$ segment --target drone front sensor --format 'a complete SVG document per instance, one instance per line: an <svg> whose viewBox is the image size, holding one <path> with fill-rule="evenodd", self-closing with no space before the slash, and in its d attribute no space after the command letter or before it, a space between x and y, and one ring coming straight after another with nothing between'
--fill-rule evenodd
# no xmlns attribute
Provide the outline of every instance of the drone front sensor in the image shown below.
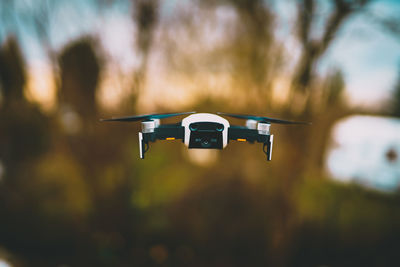
<svg viewBox="0 0 400 267"><path fill-rule="evenodd" d="M149 148L149 143L158 140L175 140L179 139L190 149L222 149L226 147L231 140L254 143L255 142L263 144L263 151L267 156L267 160L270 161L272 156L273 136L270 132L271 123L288 124L309 124L302 122L295 122L258 116L223 113L218 114L241 119L246 119L246 126L238 126L230 125L229 121L218 115L207 113L184 112L186 113L168 113L143 115L106 119L101 121L120 121L124 122L141 121L142 131L138 133L139 139L140 158L144 159L144 155ZM172 124L161 124L160 119L177 116L185 115L191 114L183 119L180 123Z"/></svg>

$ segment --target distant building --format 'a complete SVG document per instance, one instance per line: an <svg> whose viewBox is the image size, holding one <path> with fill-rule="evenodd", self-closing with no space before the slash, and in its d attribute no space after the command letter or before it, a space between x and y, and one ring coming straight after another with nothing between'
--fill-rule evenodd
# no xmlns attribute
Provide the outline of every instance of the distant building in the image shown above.
<svg viewBox="0 0 400 267"><path fill-rule="evenodd" d="M358 183L366 187L388 192L400 191L400 119L386 117L370 116L352 116L342 120L336 124L332 132L332 139L326 159L326 166L327 170L333 179L341 181Z"/></svg>

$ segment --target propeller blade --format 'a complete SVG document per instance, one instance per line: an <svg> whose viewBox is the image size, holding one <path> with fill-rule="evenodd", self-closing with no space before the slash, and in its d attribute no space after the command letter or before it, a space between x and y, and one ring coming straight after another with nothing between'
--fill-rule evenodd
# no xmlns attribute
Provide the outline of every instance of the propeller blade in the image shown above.
<svg viewBox="0 0 400 267"><path fill-rule="evenodd" d="M150 114L142 115L130 116L122 117L107 119L102 119L99 121L119 121L124 122L141 121L153 119L160 119L177 116L196 113L193 110L192 112L174 113L166 113Z"/></svg>
<svg viewBox="0 0 400 267"><path fill-rule="evenodd" d="M217 114L231 117L242 119L259 121L260 122L274 123L279 124L312 124L308 122L302 122L290 121L278 119L273 118L265 117L250 115L234 114L219 112L217 112Z"/></svg>

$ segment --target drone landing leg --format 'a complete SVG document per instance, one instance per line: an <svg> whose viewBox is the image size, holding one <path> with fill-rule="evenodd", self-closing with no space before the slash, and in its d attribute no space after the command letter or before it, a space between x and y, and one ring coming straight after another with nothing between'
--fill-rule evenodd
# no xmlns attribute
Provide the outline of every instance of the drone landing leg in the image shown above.
<svg viewBox="0 0 400 267"><path fill-rule="evenodd" d="M146 151L147 151L149 147L148 142L143 139L143 133L141 132L138 133L139 139L139 146L140 158L143 159L144 159L144 155Z"/></svg>
<svg viewBox="0 0 400 267"><path fill-rule="evenodd" d="M273 140L273 135L270 135L269 140L269 141L263 144L263 150L264 152L267 156L267 160L270 161L271 161L272 157ZM266 151L265 149L266 146Z"/></svg>

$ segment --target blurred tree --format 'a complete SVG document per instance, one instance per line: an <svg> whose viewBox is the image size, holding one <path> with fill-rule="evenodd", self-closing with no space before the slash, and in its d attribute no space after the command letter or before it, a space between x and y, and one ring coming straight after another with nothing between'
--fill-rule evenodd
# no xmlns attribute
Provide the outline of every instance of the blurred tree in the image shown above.
<svg viewBox="0 0 400 267"><path fill-rule="evenodd" d="M17 179L16 171L21 170L21 164L25 165L34 160L48 148L50 138L47 132L47 128L49 124L48 119L42 114L38 108L27 101L24 95L24 89L26 81L25 64L18 44L15 38L11 37L1 46L0 53L0 80L3 98L2 104L0 107L1 126L0 135L0 159L4 162L7 175L12 179Z"/></svg>
<svg viewBox="0 0 400 267"><path fill-rule="evenodd" d="M303 111L307 113L311 112L312 102L315 100L312 95L317 94L313 88L313 78L317 76L315 73L318 62L326 52L333 42L337 34L349 17L359 12L373 0L353 0L349 1L343 0L331 0L332 11L327 15L321 37L317 37L315 33L315 26L317 19L316 12L318 1L312 0L298 0L297 31L297 37L301 45L301 55L296 67L292 82L290 98L288 102L288 109L299 108L292 102L304 102L305 104Z"/></svg>
<svg viewBox="0 0 400 267"><path fill-rule="evenodd" d="M137 25L138 35L137 44L140 52L144 58L142 60L142 67L146 67L147 62L147 58L151 45L153 38L154 30L157 24L158 20L158 5L159 5L157 0L134 0L134 13L133 18Z"/></svg>
<svg viewBox="0 0 400 267"><path fill-rule="evenodd" d="M95 248L112 254L112 260L118 262L118 258L113 258L115 253L124 249L132 239L133 229L133 209L131 203L133 176L131 157L127 156L127 150L130 150L129 141L129 132L121 125L115 127L99 123L99 107L96 101L96 95L103 62L95 51L96 44L93 39L83 38L68 45L61 53L59 57L61 78L59 96L61 119L64 125L62 148L58 153L65 153L78 163L89 194L91 212L87 214L89 218L88 223L90 227ZM71 128L76 127L76 131L71 132Z"/></svg>
<svg viewBox="0 0 400 267"><path fill-rule="evenodd" d="M97 118L98 112L98 107L96 101L96 92L98 84L101 67L100 61L93 47L93 41L89 38L84 38L68 45L61 54L59 59L61 80L61 87L59 93L59 102L61 107L68 106L77 112L78 116L84 119L84 123L91 124Z"/></svg>
<svg viewBox="0 0 400 267"><path fill-rule="evenodd" d="M51 28L51 19L52 13L57 7L60 2L61 1L42 0L38 0L33 6L29 15L30 16L23 16L23 19L26 20L26 24L31 25L40 43L48 57L54 68L55 67L56 59L56 54L52 45Z"/></svg>
<svg viewBox="0 0 400 267"><path fill-rule="evenodd" d="M392 36L398 40L400 40L400 19L396 16L383 17L380 13L369 12L368 14L369 18L379 25L385 30L389 32L391 36ZM393 116L400 117L400 66L399 69L397 81L393 89L394 91L392 97L391 103L389 105L389 114Z"/></svg>
<svg viewBox="0 0 400 267"><path fill-rule="evenodd" d="M0 27L0 42L3 42L11 32L15 33L18 31L18 27L16 27L16 21L15 12L13 12L15 9L15 1L13 0L5 0L0 2L0 21L2 25L2 27Z"/></svg>
<svg viewBox="0 0 400 267"><path fill-rule="evenodd" d="M10 105L17 102L25 101L23 94L24 86L26 82L25 65L19 46L15 37L10 37L2 46L1 62L0 67L0 75L3 90L2 94L5 99L5 105Z"/></svg>
<svg viewBox="0 0 400 267"><path fill-rule="evenodd" d="M220 2L230 4L234 7L239 16L234 38L229 46L232 52L233 73L234 77L239 83L235 82L235 86L242 89L246 87L246 93L252 101L262 100L262 103L258 103L263 111L270 108L271 94L271 86L274 79L280 69L282 62L282 51L277 46L273 31L275 18L267 3L260 0L253 1L231 0L218 1Z"/></svg>
<svg viewBox="0 0 400 267"><path fill-rule="evenodd" d="M30 243L28 237L40 232L40 217L38 204L35 192L39 191L35 182L36 176L35 169L42 156L49 151L51 140L51 121L41 112L39 108L26 100L24 90L26 84L25 63L18 44L15 38L11 37L0 46L0 82L2 90L3 99L0 109L0 160L2 164L4 175L0 188L0 217L2 222L0 229L0 242L18 253L24 250L23 244Z"/></svg>
<svg viewBox="0 0 400 267"><path fill-rule="evenodd" d="M291 168L287 176L290 187L293 182L293 177L299 178L296 174L303 173L309 165L314 169L309 171L321 170L323 156L324 148L317 149L318 146L324 147L329 134L329 130L337 119L349 113L345 106L340 103L343 99L341 95L344 87L344 80L341 71L334 71L323 77L317 74L317 66L332 44L346 21L353 16L363 11L372 0L329 0L329 12L320 17L316 14L322 2L312 0L298 0L296 35L301 47L300 56L293 73L289 95L284 113L288 117L294 117L313 122L312 127L297 127L295 136L289 127L283 130L286 148L296 152L286 156L286 160L290 162ZM318 162L318 164L309 164L305 162ZM317 145L314 140L321 140Z"/></svg>
<svg viewBox="0 0 400 267"><path fill-rule="evenodd" d="M275 16L266 1L249 1L220 0L216 1L196 1L187 6L183 4L177 5L176 15L166 21L162 32L164 39L162 46L169 77L174 81L183 82L176 87L193 88L196 98L203 98L214 97L216 93L220 99L224 98L231 101L231 105L237 109L241 107L254 112L270 109L272 98L272 85L283 64L283 50L279 43L274 36Z"/></svg>
<svg viewBox="0 0 400 267"><path fill-rule="evenodd" d="M71 156L79 161L83 167L84 177L92 189L93 197L98 197L99 189L99 176L103 170L109 163L115 161L111 158L116 156L121 145L116 145L110 140L106 143L107 128L99 123L99 117L98 113L99 109L96 99L97 88L102 67L102 62L97 55L94 48L94 40L87 37L78 40L68 45L61 53L59 57L61 78L60 84L61 86L58 95L60 117L63 133L66 143L64 144L72 154Z"/></svg>
<svg viewBox="0 0 400 267"><path fill-rule="evenodd" d="M131 99L128 99L128 106L135 105L138 95L142 93L143 87L145 82L148 60L150 52L154 37L154 33L158 22L159 12L159 0L131 0L133 3L133 14L132 16L136 26L137 34L137 49L139 56L139 65L135 71L134 74L133 90L131 94Z"/></svg>
<svg viewBox="0 0 400 267"><path fill-rule="evenodd" d="M390 107L391 110L389 111L393 116L400 117L400 72L399 70L397 81L394 87L394 90ZM399 69L400 71L400 68Z"/></svg>
<svg viewBox="0 0 400 267"><path fill-rule="evenodd" d="M328 72L328 77L326 79L326 84L323 90L325 100L323 102L323 107L328 108L334 106L338 104L341 104L341 100L342 94L345 88L345 84L342 71L339 69L334 69L334 70L329 73Z"/></svg>
<svg viewBox="0 0 400 267"><path fill-rule="evenodd" d="M320 85L322 89L322 96L316 95L319 99L316 99L314 104L320 105L314 110L320 110L319 116L313 116L313 125L317 125L317 129L310 131L310 140L312 140L312 144L308 148L307 170L312 172L317 171L313 175L321 176L321 172L324 168L325 154L327 147L327 142L331 133L332 127L334 122L343 117L352 113L351 109L347 108L343 100L343 94L345 87L342 71L335 68L328 72L328 73Z"/></svg>
<svg viewBox="0 0 400 267"><path fill-rule="evenodd" d="M53 36L51 36L52 18L53 13L61 2L62 1L41 0L35 1L35 4L24 1L14 0L6 0L0 2L0 7L1 17L3 25L0 29L4 31L4 36L6 36L10 33L15 34L21 40L25 40L24 38L28 35L34 40L38 42L38 44L42 49L42 51L49 62L49 66L52 70L54 77L53 83L58 84L56 54L53 44ZM0 42L2 39L2 32L0 32Z"/></svg>
<svg viewBox="0 0 400 267"><path fill-rule="evenodd" d="M390 34L390 35L398 40L400 40L400 19L397 15L393 15L380 12L374 12L374 10L370 10L366 15L369 17L367 18L371 20L374 22L379 26Z"/></svg>
<svg viewBox="0 0 400 267"><path fill-rule="evenodd" d="M4 31L4 36L2 36L0 31L0 39L7 36L10 32L20 37L28 33L36 36L38 40L45 50L45 51L49 56L53 55L53 51L50 34L51 24L50 22L52 13L57 6L62 1L41 0L35 1L35 4L24 1L14 0L5 0L0 2L0 6L1 20L3 24L0 29Z"/></svg>

